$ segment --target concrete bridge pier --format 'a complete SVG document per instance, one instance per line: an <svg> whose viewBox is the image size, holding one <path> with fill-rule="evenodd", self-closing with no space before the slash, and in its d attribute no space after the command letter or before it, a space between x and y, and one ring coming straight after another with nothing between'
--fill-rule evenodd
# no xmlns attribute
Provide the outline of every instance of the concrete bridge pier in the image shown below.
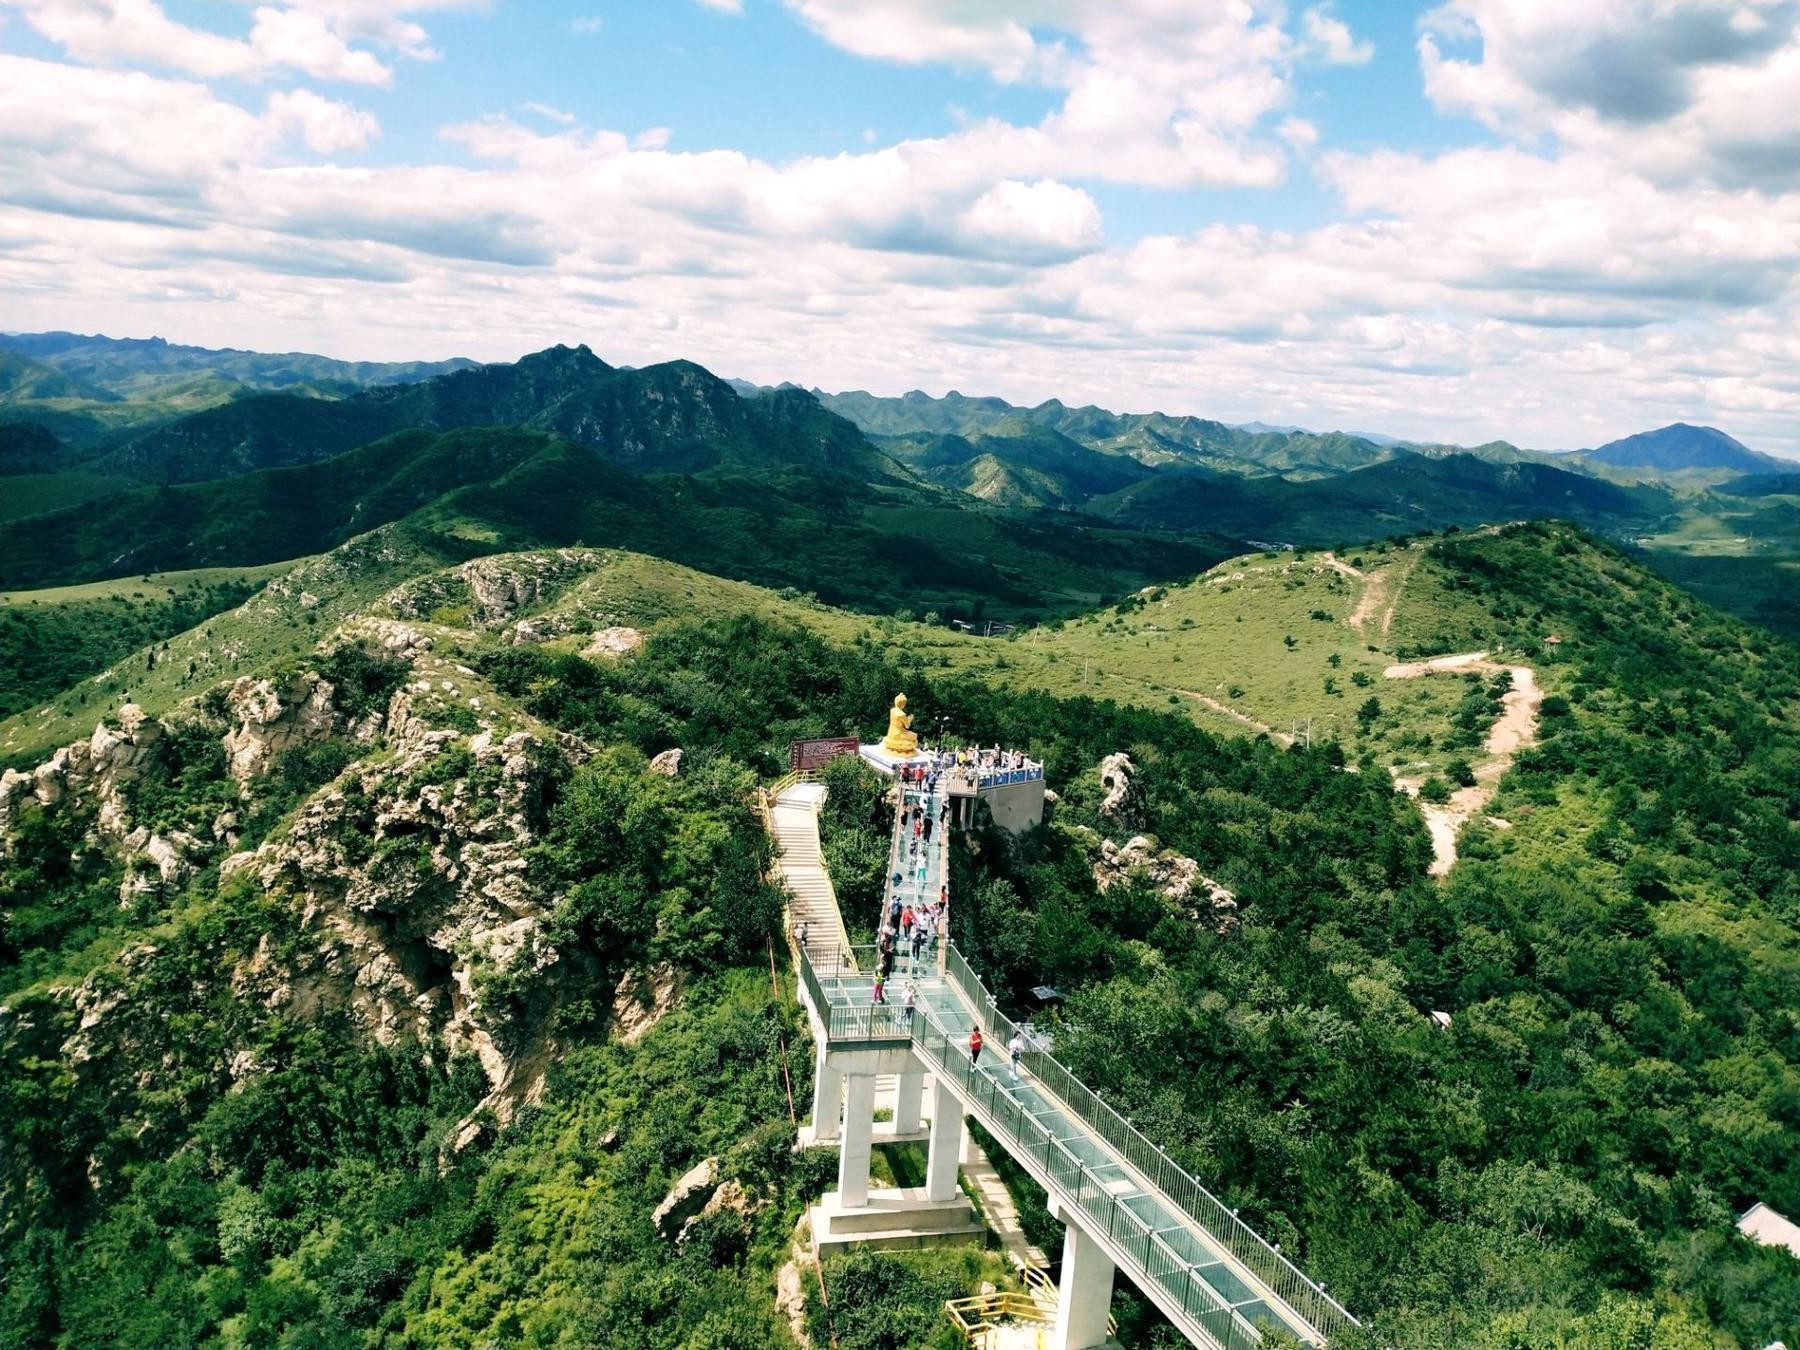
<svg viewBox="0 0 1800 1350"><path fill-rule="evenodd" d="M958 1190L957 1177L959 1164L968 1135L962 1111L948 1092L940 1088L935 1093L928 1145L926 1176L926 1198L931 1202L944 1203L956 1199Z"/></svg>
<svg viewBox="0 0 1800 1350"><path fill-rule="evenodd" d="M869 1199L870 1165L872 1156L875 1074L857 1073L846 1076L845 1112L839 1159L838 1202L842 1208L853 1209L867 1206Z"/></svg>
<svg viewBox="0 0 1800 1350"><path fill-rule="evenodd" d="M896 1098L893 1119L893 1132L897 1136L915 1133L921 1129L924 1076L923 1070L915 1068L901 1073L896 1077Z"/></svg>
<svg viewBox="0 0 1800 1350"><path fill-rule="evenodd" d="M825 1143L835 1141L839 1136L844 1075L831 1065L827 1045L822 1043L816 1056L814 1091L811 1118L811 1143Z"/></svg>
<svg viewBox="0 0 1800 1350"><path fill-rule="evenodd" d="M1096 1350L1109 1344L1108 1324L1115 1265L1101 1245L1082 1228L1075 1217L1051 1197L1050 1213L1066 1225L1056 1315L1049 1344L1051 1350Z"/></svg>

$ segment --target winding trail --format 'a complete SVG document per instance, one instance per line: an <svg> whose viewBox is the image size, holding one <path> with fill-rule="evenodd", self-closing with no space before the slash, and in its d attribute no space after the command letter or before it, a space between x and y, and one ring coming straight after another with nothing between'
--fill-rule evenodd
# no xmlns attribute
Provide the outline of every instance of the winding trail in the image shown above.
<svg viewBox="0 0 1800 1350"><path fill-rule="evenodd" d="M1417 799L1425 778L1405 775L1398 769L1391 770L1397 788L1417 800L1432 840L1434 858L1428 874L1439 877L1446 875L1457 860L1457 839L1462 827L1489 804L1502 777L1512 764L1518 751L1536 743L1542 690L1531 667L1494 662L1484 650L1388 666L1382 674L1389 679L1416 678L1432 674L1494 674L1510 672L1513 687L1501 698L1502 708L1483 745L1485 759L1474 767L1476 784L1455 791L1447 804L1433 804Z"/></svg>
<svg viewBox="0 0 1800 1350"><path fill-rule="evenodd" d="M1230 719L1267 735L1284 746L1293 745L1294 737L1287 733L1283 733L1209 696L1190 690L1182 689L1177 692Z"/></svg>

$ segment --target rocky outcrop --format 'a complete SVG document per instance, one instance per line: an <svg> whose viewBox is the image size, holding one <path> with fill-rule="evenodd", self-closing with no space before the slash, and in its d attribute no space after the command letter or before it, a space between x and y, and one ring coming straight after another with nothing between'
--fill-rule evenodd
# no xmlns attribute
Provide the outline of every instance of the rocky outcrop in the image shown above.
<svg viewBox="0 0 1800 1350"><path fill-rule="evenodd" d="M1120 752L1106 756L1099 765L1099 777L1106 794L1099 808L1099 815L1112 820L1127 814L1133 802L1134 795L1132 779L1136 769L1128 754Z"/></svg>
<svg viewBox="0 0 1800 1350"><path fill-rule="evenodd" d="M117 794L121 785L134 780L146 765L163 730L160 724L146 716L135 704L126 704L120 711L116 728L102 720L88 739L58 748L49 759L28 772L7 769L0 777L0 837L12 829L18 804L29 798L43 805L54 805L68 795L89 798L98 808L113 804L112 820L123 825L122 805Z"/></svg>
<svg viewBox="0 0 1800 1350"><path fill-rule="evenodd" d="M1196 861L1172 850L1162 848L1153 836L1137 835L1121 846L1110 840L1102 841L1092 870L1096 886L1103 893L1124 881L1139 880L1149 883L1174 909L1217 932L1227 931L1237 923L1237 903L1234 893L1201 873Z"/></svg>
<svg viewBox="0 0 1800 1350"><path fill-rule="evenodd" d="M190 877L194 869L192 859L204 856L208 846L195 836L182 831L172 831L166 836L138 826L121 841L127 863L119 890L120 905L132 904L138 897L178 890Z"/></svg>
<svg viewBox="0 0 1800 1350"><path fill-rule="evenodd" d="M469 588L475 622L485 627L503 627L519 610L532 608L550 598L569 577L600 562L600 555L585 550L565 549L544 553L488 556L470 560L457 569L457 575Z"/></svg>
<svg viewBox="0 0 1800 1350"><path fill-rule="evenodd" d="M549 988L558 954L542 933L543 906L529 879L525 851L534 840L529 811L544 785L556 753L525 731L497 741L486 732L466 740L473 767L443 781L432 781L431 766L463 737L412 713L405 688L389 704L391 759L367 761L302 805L285 836L225 860L223 875L250 871L264 890L288 894L302 910L302 926L316 935L297 966L281 968L254 959L239 971L239 992L272 1007L347 1004L381 1043L416 1037L478 1055L493 1090L485 1106L505 1120L518 1100L535 1090L541 1071L527 1069L543 1049L528 1010Z"/></svg>
<svg viewBox="0 0 1800 1350"><path fill-rule="evenodd" d="M435 639L412 625L394 619L364 616L356 618L344 626L343 633L347 638L363 640L405 661L416 662L435 647Z"/></svg>
<svg viewBox="0 0 1800 1350"><path fill-rule="evenodd" d="M639 649L645 641L645 635L638 629L627 626L611 626L595 632L581 654L589 658L598 657L616 658L627 655Z"/></svg>
<svg viewBox="0 0 1800 1350"><path fill-rule="evenodd" d="M649 772L666 777L678 776L684 752L677 747L657 754L649 763Z"/></svg>
<svg viewBox="0 0 1800 1350"><path fill-rule="evenodd" d="M679 996L681 983L679 970L666 963L659 963L642 973L628 972L619 982L612 1004L612 1030L617 1039L627 1044L635 1043L653 1029L671 1009Z"/></svg>
<svg viewBox="0 0 1800 1350"><path fill-rule="evenodd" d="M679 1237L689 1222L698 1217L711 1201L718 1186L719 1158L709 1157L702 1160L675 1182L652 1214L652 1222L664 1239L673 1240Z"/></svg>
<svg viewBox="0 0 1800 1350"><path fill-rule="evenodd" d="M267 679L238 678L227 695L227 706L237 725L224 737L229 773L241 784L267 771L286 749L327 739L335 730L338 719L332 698L333 685L314 672L304 672L278 685Z"/></svg>

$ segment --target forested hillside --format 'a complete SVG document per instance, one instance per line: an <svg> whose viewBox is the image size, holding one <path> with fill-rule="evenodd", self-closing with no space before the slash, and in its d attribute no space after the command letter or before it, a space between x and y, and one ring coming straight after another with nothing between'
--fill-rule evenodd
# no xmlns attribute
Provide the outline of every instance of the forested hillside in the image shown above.
<svg viewBox="0 0 1800 1350"><path fill-rule="evenodd" d="M1566 526L1528 526L1438 541L1415 560L1425 605L1405 639L1452 648L1564 635L1546 664L1543 743L1523 756L1445 883L1424 877L1430 850L1413 806L1337 752L1210 735L1182 714L1006 688L1007 672L948 668L889 624L603 555L543 554L428 570L335 613L321 645L159 713L161 732L115 714L104 755L46 804L6 780L6 1248L24 1255L1 1303L12 1343L85 1342L109 1327L136 1343L295 1337L326 1345L569 1338L646 1346L783 1344L773 1287L800 1206L827 1181L830 1155L791 1155L787 1089L805 1101L811 1060L793 1004L769 994L766 848L744 796L795 736L871 730L895 688L968 739L1019 744L1043 758L1061 798L1049 827L1017 841L982 832L956 852L955 936L1010 1001L1046 981L1065 991L1058 1050L1203 1179L1320 1275L1369 1325L1369 1345L1764 1344L1800 1321L1800 1262L1735 1236L1733 1215L1751 1200L1800 1209L1799 671L1791 646L1717 615ZM810 1315L862 1344L914 1344L933 1334L941 1293L977 1271L880 1259ZM711 1154L746 1196L673 1244L649 1219L670 1180ZM1229 909L1172 898L1167 858L1184 858L1233 897ZM584 655L591 633L627 621L650 634L634 655ZM1097 763L1122 750L1134 764L1124 805L1104 813ZM1137 834L1153 835L1140 867L1107 862ZM1131 1334L1153 1337L1155 1317L1123 1295ZM683 748L674 778L648 773L647 755ZM484 896L521 859L504 911Z"/></svg>

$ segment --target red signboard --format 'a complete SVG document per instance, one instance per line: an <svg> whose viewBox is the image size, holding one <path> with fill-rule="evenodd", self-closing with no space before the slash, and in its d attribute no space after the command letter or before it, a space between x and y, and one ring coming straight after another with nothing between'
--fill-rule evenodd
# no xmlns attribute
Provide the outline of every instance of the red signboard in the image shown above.
<svg viewBox="0 0 1800 1350"><path fill-rule="evenodd" d="M838 755L857 753L859 746L858 738L852 736L790 742L790 770L803 771L816 769Z"/></svg>

